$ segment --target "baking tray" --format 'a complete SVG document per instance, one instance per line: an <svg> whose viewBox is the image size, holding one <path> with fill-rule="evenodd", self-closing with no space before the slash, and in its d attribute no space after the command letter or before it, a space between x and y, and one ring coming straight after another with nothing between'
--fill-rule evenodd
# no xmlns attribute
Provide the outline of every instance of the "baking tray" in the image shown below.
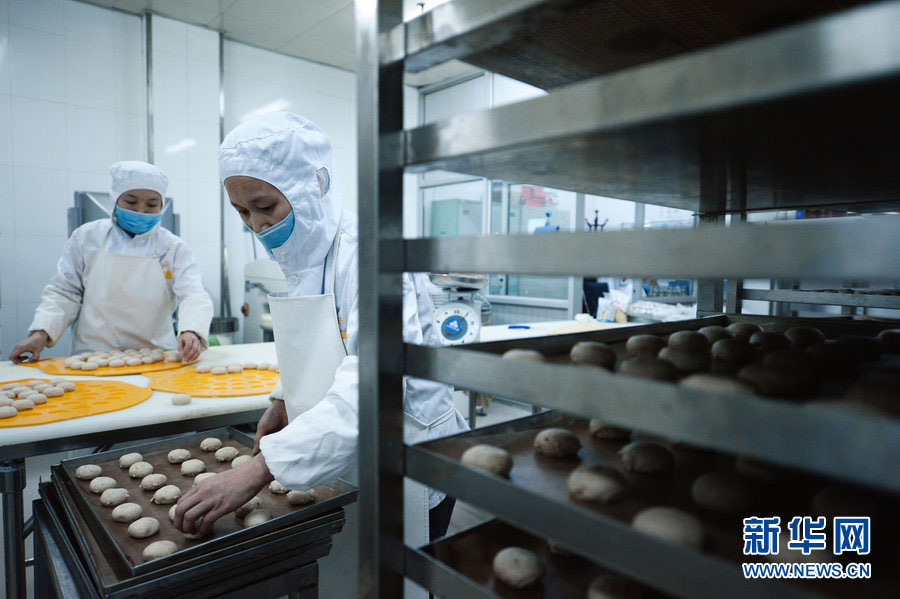
<svg viewBox="0 0 900 599"><path fill-rule="evenodd" d="M258 495L273 516L272 520L248 529L233 515L224 516L215 523L213 536L192 541L176 530L168 518L169 505L157 505L149 502L154 493L139 489L139 479L131 479L126 470L118 467L118 458L126 453L139 452L155 467L154 472L166 474L170 484L176 484L185 492L193 483L193 478L180 475L180 465L169 464L165 456L172 449L181 447L191 449L193 457L205 460L208 472L221 472L230 469L230 462L217 463L212 454L199 450L199 442L206 437L219 437L225 446L234 446L249 455L253 438L238 430L228 427L62 461L54 479L73 500L99 542L110 552L112 557L133 576L157 570L242 543L251 542L265 535L284 535L285 527L305 521L355 501L357 496L356 488L340 479L316 488L318 500L310 506L294 507L287 505L286 496L270 494L265 487ZM98 464L103 470L102 475L114 478L132 494L130 500L143 506L143 516L153 516L160 521L160 532L149 539L134 539L127 535L127 524L113 522L110 508L100 506L99 496L88 491L89 482L75 479L75 469L84 464ZM168 556L147 562L141 556L142 549L151 542L165 539L175 541L181 549Z"/></svg>
<svg viewBox="0 0 900 599"><path fill-rule="evenodd" d="M705 537L703 552L735 564L746 561L764 561L759 558L748 559L742 552L742 518L755 515L780 515L783 529L794 515L813 515L810 501L814 493L833 481L783 468L784 480L767 485L750 481L753 491L753 502L745 514L725 515L696 506L691 498L690 485L699 474L715 471L733 472L734 456L701 449L634 432L631 440L647 440L667 445L675 457L675 471L670 475L639 474L626 471L617 452L630 440L610 441L594 439L589 433L588 420L552 411L420 444L407 449L411 452L420 452L443 461L452 460L458 467L486 476L482 471L462 465L459 461L463 452L470 447L483 443L503 448L511 454L514 465L509 477L509 484L549 498L559 504L621 522L628 526L636 513L645 508L656 505L673 506L693 514L703 522ZM877 577L868 581L826 581L809 585L838 595L851 597L864 590L869 597L900 597L900 581L895 572L897 552L883 531L900 530L900 518L896 513L896 497L859 489L878 509L872 515L872 552L855 560L871 562ZM566 483L571 470L582 464L601 464L622 474L626 483L626 494L620 502L610 504L580 501L570 497ZM565 459L548 458L535 452L532 442L538 431L550 427L567 428L579 437L582 447L577 456Z"/></svg>

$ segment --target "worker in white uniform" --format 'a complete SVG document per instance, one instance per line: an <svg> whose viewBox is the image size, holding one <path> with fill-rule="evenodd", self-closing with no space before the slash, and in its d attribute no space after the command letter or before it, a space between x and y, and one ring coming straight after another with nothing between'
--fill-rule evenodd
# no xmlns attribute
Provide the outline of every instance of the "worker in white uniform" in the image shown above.
<svg viewBox="0 0 900 599"><path fill-rule="evenodd" d="M174 523L183 532L209 532L217 519L235 510L274 479L290 489L307 489L340 477L355 480L358 430L358 372L359 296L357 216L343 209L335 180L330 141L323 131L304 118L288 113L272 113L237 126L224 140L219 150L219 171L232 205L284 272L289 291L281 297L269 296L281 380L271 395L271 404L259 422L252 461L199 483L178 501ZM451 388L430 381L405 379L405 442L414 443L467 430L467 425L453 404ZM446 532L454 500L435 490L408 484L406 506L407 542L423 543ZM431 303L422 275L403 274L403 334L407 343L438 345Z"/></svg>
<svg viewBox="0 0 900 599"><path fill-rule="evenodd" d="M9 357L13 362L38 361L44 348L54 346L70 324L74 323L73 352L136 348L177 348L185 362L194 361L207 345L207 337L213 313L212 300L203 287L200 270L189 247L182 239L160 226L168 180L163 171L154 165L138 161L122 161L111 166L111 200L115 203L110 218L91 221L77 228L67 242L55 274L44 289L26 338L15 345ZM178 310L177 340L173 326L173 313Z"/></svg>

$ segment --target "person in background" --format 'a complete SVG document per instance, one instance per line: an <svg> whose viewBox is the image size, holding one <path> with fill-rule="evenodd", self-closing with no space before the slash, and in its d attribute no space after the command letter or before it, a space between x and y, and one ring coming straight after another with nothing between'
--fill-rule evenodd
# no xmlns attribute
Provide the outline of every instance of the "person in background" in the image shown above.
<svg viewBox="0 0 900 599"><path fill-rule="evenodd" d="M207 345L207 337L213 313L213 302L203 287L200 270L189 247L182 239L160 226L168 180L163 171L154 165L138 161L122 161L111 166L111 200L115 202L110 218L91 221L77 228L67 242L55 274L44 289L26 338L15 345L8 358L14 362L37 361L45 347L54 346L70 324L74 323L73 352L152 347L169 349L177 347L184 362L194 361ZM178 310L177 340L173 327L173 313Z"/></svg>

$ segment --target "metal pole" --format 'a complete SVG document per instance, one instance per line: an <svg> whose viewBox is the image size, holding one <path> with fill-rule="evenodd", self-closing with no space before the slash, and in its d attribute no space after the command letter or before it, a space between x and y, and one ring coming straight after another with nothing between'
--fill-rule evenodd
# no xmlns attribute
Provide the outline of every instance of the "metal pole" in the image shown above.
<svg viewBox="0 0 900 599"><path fill-rule="evenodd" d="M24 521L24 506L23 491L25 484L25 466L24 459L16 459L6 462L0 463L0 493L2 493L2 509L4 533L4 562L6 579L5 588L7 599L25 599L27 588L25 574Z"/></svg>
<svg viewBox="0 0 900 599"><path fill-rule="evenodd" d="M146 81L146 120L147 142L147 162L153 163L154 157L154 135L153 131L154 127L153 113L152 56L152 16L149 12L144 14L145 30L145 50L146 54L145 59ZM111 199L115 202L115 198Z"/></svg>
<svg viewBox="0 0 900 599"><path fill-rule="evenodd" d="M226 318L231 318L230 290L228 270L227 249L225 241L225 224L226 202L224 186L220 184L220 235L221 251L220 274L220 315ZM225 102L224 77L224 33L220 32L218 37L219 87L219 142L224 141Z"/></svg>

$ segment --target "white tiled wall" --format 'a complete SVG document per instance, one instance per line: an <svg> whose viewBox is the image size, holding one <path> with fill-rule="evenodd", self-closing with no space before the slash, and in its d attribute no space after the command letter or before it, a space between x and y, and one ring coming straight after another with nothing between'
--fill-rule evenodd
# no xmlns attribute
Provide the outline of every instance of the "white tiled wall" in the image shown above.
<svg viewBox="0 0 900 599"><path fill-rule="evenodd" d="M145 110L142 27L140 18L76 2L60 0L0 0L0 257L0 357L5 358L14 343L25 334L43 287L54 271L67 236L67 211L76 190L108 190L108 167L116 160L145 158ZM70 350L68 334L45 355L63 355Z"/></svg>

